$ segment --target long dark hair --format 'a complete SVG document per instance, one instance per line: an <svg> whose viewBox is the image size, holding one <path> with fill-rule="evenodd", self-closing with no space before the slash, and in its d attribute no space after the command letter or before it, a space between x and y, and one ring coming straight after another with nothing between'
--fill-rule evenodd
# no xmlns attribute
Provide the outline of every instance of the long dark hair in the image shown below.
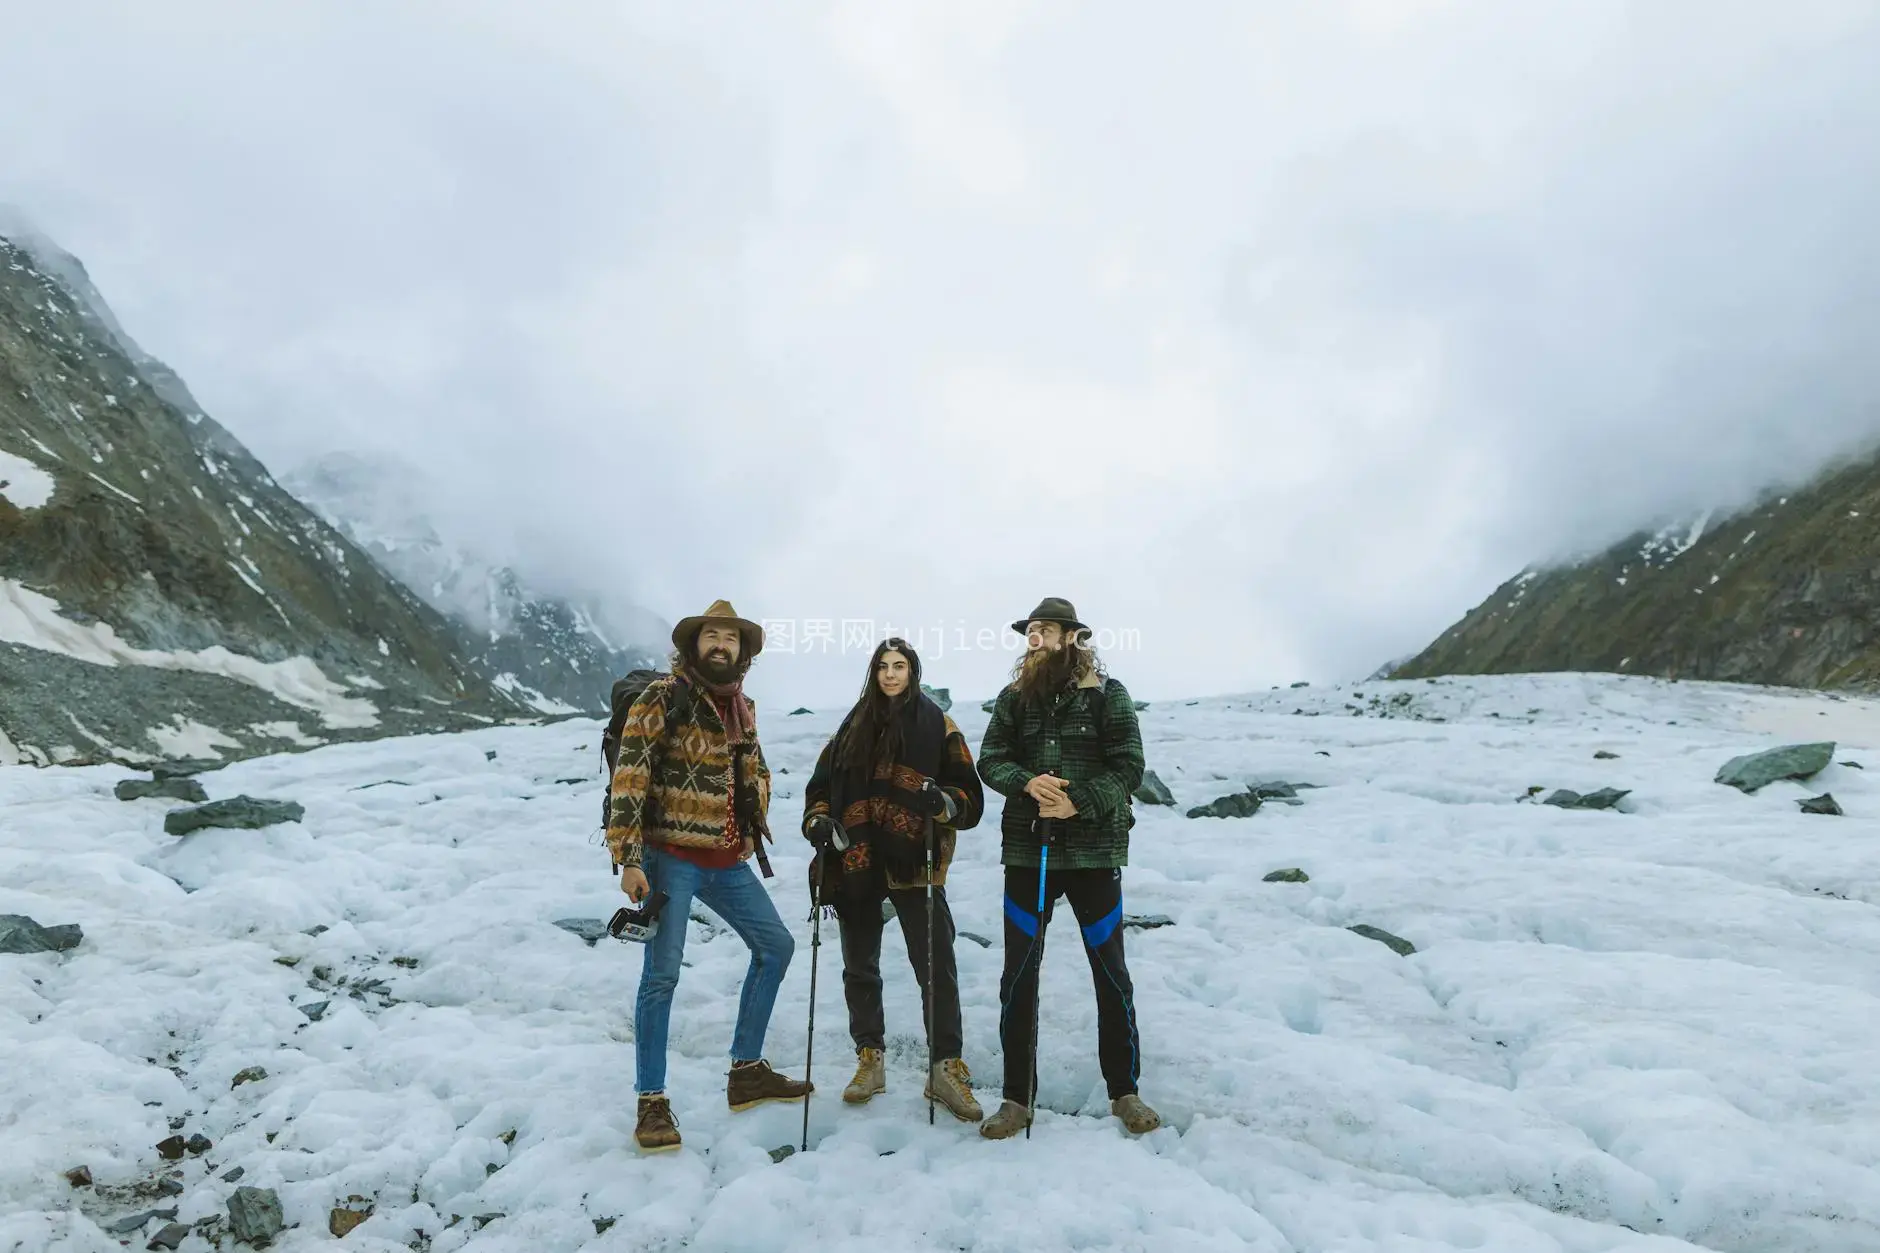
<svg viewBox="0 0 1880 1253"><path fill-rule="evenodd" d="M870 658L862 694L844 722L834 757L836 764L845 769L870 774L879 764L896 760L903 746L903 718L899 715L920 697L921 663L915 650L899 637L889 637L876 646ZM898 697L890 698L879 687L878 670L885 654L892 651L905 655L909 668L908 685Z"/></svg>

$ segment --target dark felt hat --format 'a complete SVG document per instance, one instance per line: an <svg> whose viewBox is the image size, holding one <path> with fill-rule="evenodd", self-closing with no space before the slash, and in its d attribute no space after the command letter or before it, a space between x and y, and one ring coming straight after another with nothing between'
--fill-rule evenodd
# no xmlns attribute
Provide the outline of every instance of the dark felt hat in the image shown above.
<svg viewBox="0 0 1880 1253"><path fill-rule="evenodd" d="M720 599L713 602L703 614L684 618L675 626L671 637L675 647L683 653L689 653L700 630L707 625L723 625L734 626L739 630L747 657L755 657L764 647L764 631L759 624L739 617L728 601Z"/></svg>
<svg viewBox="0 0 1880 1253"><path fill-rule="evenodd" d="M1025 635L1028 624L1033 621L1046 621L1059 623L1065 630L1072 632L1088 632L1089 628L1078 619L1073 605L1066 599L1055 597L1045 597L1029 616L1011 623L1011 629L1021 635Z"/></svg>

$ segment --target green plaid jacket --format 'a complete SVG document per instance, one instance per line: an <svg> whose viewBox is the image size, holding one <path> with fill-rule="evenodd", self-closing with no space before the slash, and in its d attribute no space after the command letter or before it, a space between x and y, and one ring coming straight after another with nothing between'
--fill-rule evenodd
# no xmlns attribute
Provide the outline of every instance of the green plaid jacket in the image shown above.
<svg viewBox="0 0 1880 1253"><path fill-rule="evenodd" d="M1090 676L1064 689L1047 710L1025 704L1011 685L997 697L978 757L978 771L985 784L1006 798L1001 819L1003 865L1035 868L1039 863L1039 844L1032 827L1039 807L1023 788L1033 777L1048 773L1068 781L1068 794L1079 813L1056 822L1050 866L1067 869L1109 869L1127 865L1128 834L1134 823L1132 796L1144 776L1144 755L1134 702L1122 682ZM1095 708L1098 701L1106 702L1107 735L1100 743Z"/></svg>

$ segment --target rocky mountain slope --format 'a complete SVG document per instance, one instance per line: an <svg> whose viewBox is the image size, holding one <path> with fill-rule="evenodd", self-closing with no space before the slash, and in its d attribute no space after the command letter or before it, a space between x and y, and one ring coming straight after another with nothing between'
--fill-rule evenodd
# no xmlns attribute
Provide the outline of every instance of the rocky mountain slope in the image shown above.
<svg viewBox="0 0 1880 1253"><path fill-rule="evenodd" d="M663 666L670 626L636 606L600 608L598 596L575 598L548 594L532 586L513 569L490 561L440 533L438 525L410 502L437 497L427 490L416 490L424 471L406 464L334 453L282 477L288 488L450 621L460 653L498 687L547 712L606 713L612 680L639 666Z"/></svg>
<svg viewBox="0 0 1880 1253"><path fill-rule="evenodd" d="M0 218L0 764L248 755L331 740L463 728L540 712L495 687L459 652L455 632L438 614L283 489L237 440L203 413L180 380L127 337L77 261L14 218Z"/></svg>
<svg viewBox="0 0 1880 1253"><path fill-rule="evenodd" d="M1550 671L1601 671L1806 687L1872 688L1880 684L1880 453L1843 460L1802 490L1771 496L1733 515L1708 514L1631 537L1603 553L1560 568L1533 568L1510 580L1417 656L1392 669L1391 677Z"/></svg>

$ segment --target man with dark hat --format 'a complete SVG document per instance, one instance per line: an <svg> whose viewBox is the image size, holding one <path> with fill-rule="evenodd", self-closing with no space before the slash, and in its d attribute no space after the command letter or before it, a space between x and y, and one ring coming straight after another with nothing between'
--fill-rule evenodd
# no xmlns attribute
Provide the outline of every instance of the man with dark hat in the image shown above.
<svg viewBox="0 0 1880 1253"><path fill-rule="evenodd" d="M674 628L671 673L651 681L633 704L623 724L611 786L607 841L621 872L621 888L636 903L655 890L668 896L655 934L648 940L635 1009L638 1114L635 1141L646 1152L678 1149L681 1140L664 1087L670 1008L680 975L688 920L694 900L716 912L743 940L752 954L740 996L726 1097L733 1112L769 1101L802 1101L812 1088L773 1071L763 1057L763 1043L777 994L793 953L794 941L748 861L755 853L763 866L771 779L758 743L754 707L742 690L743 677L765 641L762 629L719 599L702 615L685 618Z"/></svg>
<svg viewBox="0 0 1880 1253"><path fill-rule="evenodd" d="M977 762L984 783L1006 797L1001 822L1005 882L1001 1038L1004 1061L1003 1103L980 1127L983 1137L1007 1139L1030 1126L1036 1097L1035 1042L1040 951L1058 896L1065 896L1076 918L1097 994L1099 1060L1114 1114L1133 1135L1158 1128L1161 1119L1138 1095L1140 1049L1133 990L1124 959L1121 886L1133 819L1132 795L1143 777L1144 756L1134 703L1123 684L1107 676L1070 601L1047 597L1028 617L1011 624L1029 645L994 705Z"/></svg>

